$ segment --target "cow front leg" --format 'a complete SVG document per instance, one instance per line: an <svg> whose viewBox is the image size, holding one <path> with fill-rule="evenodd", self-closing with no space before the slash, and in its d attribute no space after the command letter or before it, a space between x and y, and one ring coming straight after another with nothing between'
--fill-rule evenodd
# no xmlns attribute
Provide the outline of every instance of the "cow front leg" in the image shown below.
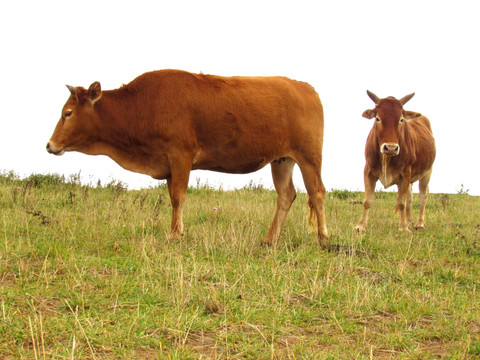
<svg viewBox="0 0 480 360"><path fill-rule="evenodd" d="M170 232L167 236L167 240L175 240L184 234L183 215L183 209L186 197L191 166L191 164L185 163L180 160L177 162L171 161L171 177L167 178L167 182L172 208L172 215L171 228Z"/></svg>
<svg viewBox="0 0 480 360"><path fill-rule="evenodd" d="M361 232L365 232L370 209L374 201L375 195L375 186L378 179L370 173L366 166L364 172L365 196L363 206L363 211L362 215L354 229L356 231Z"/></svg>
<svg viewBox="0 0 480 360"><path fill-rule="evenodd" d="M320 246L327 246L329 238L326 222L324 203L325 199L325 188L320 175L321 162L316 166L314 161L303 161L298 163L304 180L304 182L308 195L308 205L310 209L310 221L316 218L318 232L317 237Z"/></svg>
<svg viewBox="0 0 480 360"><path fill-rule="evenodd" d="M401 231L409 231L409 226L407 217L407 213L406 209L408 193L410 186L410 182L404 178L398 185L398 194L396 203L395 208L395 213L399 213L400 218L399 229Z"/></svg>

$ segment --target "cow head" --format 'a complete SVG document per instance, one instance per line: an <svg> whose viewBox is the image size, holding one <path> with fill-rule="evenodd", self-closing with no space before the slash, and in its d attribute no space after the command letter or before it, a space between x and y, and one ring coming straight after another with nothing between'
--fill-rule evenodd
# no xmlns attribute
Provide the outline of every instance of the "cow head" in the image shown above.
<svg viewBox="0 0 480 360"><path fill-rule="evenodd" d="M368 96L373 100L376 105L374 109L365 110L362 116L368 119L376 118L376 123L374 124L374 128L377 135L381 153L388 156L397 156L400 152L400 139L402 132L402 128L405 124L405 121L421 116L420 113L409 111L405 111L403 107L414 95L414 93L405 96L399 100L393 97L388 97L380 100L375 94L367 90Z"/></svg>
<svg viewBox="0 0 480 360"><path fill-rule="evenodd" d="M71 94L63 108L61 117L47 145L47 152L57 155L61 155L66 151L76 151L85 152L92 143L92 137L95 133L96 124L98 124L98 118L95 113L94 108L95 103L100 100L102 95L100 83L95 81L87 90L81 87L77 87L67 86Z"/></svg>

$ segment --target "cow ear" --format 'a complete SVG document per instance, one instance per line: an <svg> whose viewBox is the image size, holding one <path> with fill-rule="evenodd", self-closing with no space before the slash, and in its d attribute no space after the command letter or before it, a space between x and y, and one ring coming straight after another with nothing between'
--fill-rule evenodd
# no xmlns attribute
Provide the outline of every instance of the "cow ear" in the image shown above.
<svg viewBox="0 0 480 360"><path fill-rule="evenodd" d="M365 110L362 115L363 117L368 119L372 119L376 117L376 111L371 109L367 109L369 110Z"/></svg>
<svg viewBox="0 0 480 360"><path fill-rule="evenodd" d="M404 111L404 117L406 120L410 120L421 116L423 115L420 113L415 112L411 111Z"/></svg>
<svg viewBox="0 0 480 360"><path fill-rule="evenodd" d="M92 105L96 103L100 99L102 95L101 86L99 82L95 82L91 84L88 90L88 94L89 98L92 103Z"/></svg>

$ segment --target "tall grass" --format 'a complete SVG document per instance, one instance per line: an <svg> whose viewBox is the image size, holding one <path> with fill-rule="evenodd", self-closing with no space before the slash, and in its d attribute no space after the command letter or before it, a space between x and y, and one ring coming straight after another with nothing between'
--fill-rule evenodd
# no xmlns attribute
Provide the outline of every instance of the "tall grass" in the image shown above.
<svg viewBox="0 0 480 360"><path fill-rule="evenodd" d="M0 359L303 359L478 358L480 354L480 315L478 287L480 279L480 237L479 198L465 194L431 194L427 209L427 227L423 232L399 233L393 213L395 194L381 192L374 205L366 234L356 234L352 230L361 213L363 193L333 190L328 194L326 206L331 246L322 251L306 223L307 209L305 195L300 193L292 208L278 244L270 249L260 246L275 212L276 192L252 185L236 191L220 191L204 186L189 188L185 212L186 234L178 241L166 241L171 211L166 185L130 192L123 183L115 181L104 186L82 186L75 175L67 179L57 175L35 175L21 180L12 173L3 173L0 177Z"/></svg>

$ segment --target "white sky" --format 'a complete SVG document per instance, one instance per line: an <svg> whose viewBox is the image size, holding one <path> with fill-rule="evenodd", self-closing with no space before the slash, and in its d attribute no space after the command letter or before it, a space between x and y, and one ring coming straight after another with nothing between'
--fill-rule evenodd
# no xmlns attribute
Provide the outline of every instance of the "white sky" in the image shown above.
<svg viewBox="0 0 480 360"><path fill-rule="evenodd" d="M59 118L62 107L69 95L65 84L88 87L93 81L100 81L104 90L116 88L147 71L170 68L221 75L282 75L307 82L314 86L322 99L325 111L325 131L323 179L327 189L363 190L364 143L373 122L360 117L363 111L374 106L365 92L367 88L382 98L391 95L399 98L414 91L416 95L405 107L430 117L437 145L437 155L430 187L431 192L456 192L463 186L473 194L480 195L479 141L480 119L478 108L480 101L480 3L476 0L439 1L417 0L389 1L354 0L334 1L250 1L97 1L3 1L0 6L0 105L0 169L11 170L22 176L32 173L62 173L68 175L80 172L84 180L104 183L114 179L124 181L132 188L157 184L147 176L128 172L106 157L69 153L59 157L48 154L44 148ZM246 185L251 179L268 187L272 186L270 168L266 168L256 173L242 176L196 171L191 173L191 183L195 185L196 179L226 188ZM295 185L303 190L302 177L296 169Z"/></svg>

